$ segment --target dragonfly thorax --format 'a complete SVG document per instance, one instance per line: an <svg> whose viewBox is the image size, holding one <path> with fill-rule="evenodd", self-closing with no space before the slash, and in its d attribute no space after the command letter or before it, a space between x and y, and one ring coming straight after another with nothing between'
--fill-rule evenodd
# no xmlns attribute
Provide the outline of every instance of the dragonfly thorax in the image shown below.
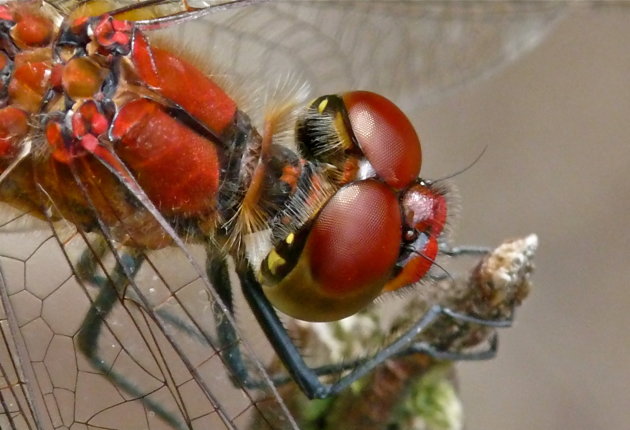
<svg viewBox="0 0 630 430"><path fill-rule="evenodd" d="M164 229L164 222L187 241L222 244L224 251L239 259L248 256L267 295L277 308L297 318L321 321L338 319L361 310L382 292L418 282L429 269L437 253L437 239L444 225L446 208L443 194L418 179L422 158L420 141L409 119L388 98L363 90L318 98L303 110L296 123L297 152L275 142L273 124L265 124L260 134L230 96L216 82L181 55L154 44L132 23L103 15L75 17L58 25L59 19L16 6L0 9L6 34L3 73L8 84L0 117L1 200L45 218L64 219L87 231L104 229L112 241L142 250L172 246L175 238ZM35 147L24 157L16 156L27 142ZM23 27L24 16L35 21Z"/></svg>

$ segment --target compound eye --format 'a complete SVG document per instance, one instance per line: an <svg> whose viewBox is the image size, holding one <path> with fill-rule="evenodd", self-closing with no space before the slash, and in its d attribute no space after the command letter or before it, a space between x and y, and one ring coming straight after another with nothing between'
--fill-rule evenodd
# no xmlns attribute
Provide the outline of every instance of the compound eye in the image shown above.
<svg viewBox="0 0 630 430"><path fill-rule="evenodd" d="M366 285L381 281L388 276L399 251L401 232L401 222L399 206L393 193L382 184L372 180L352 184L339 191L326 206L313 226L306 249L310 256L310 263L313 274L327 292L342 295L360 290Z"/></svg>
<svg viewBox="0 0 630 430"><path fill-rule="evenodd" d="M374 93L365 91L348 92L342 96L346 108L352 131L362 151L379 176L389 185L397 189L401 189L407 186L419 176L422 158L420 140L412 124L403 112L394 104L384 97Z"/></svg>
<svg viewBox="0 0 630 430"><path fill-rule="evenodd" d="M402 230L399 202L389 187L374 180L365 180L352 183L343 187L328 201L312 224L296 264L278 284L271 286L263 284L265 293L275 307L293 317L309 321L332 321L354 314L366 306L379 294L391 274L399 255ZM280 256L284 260L290 260L285 256Z"/></svg>

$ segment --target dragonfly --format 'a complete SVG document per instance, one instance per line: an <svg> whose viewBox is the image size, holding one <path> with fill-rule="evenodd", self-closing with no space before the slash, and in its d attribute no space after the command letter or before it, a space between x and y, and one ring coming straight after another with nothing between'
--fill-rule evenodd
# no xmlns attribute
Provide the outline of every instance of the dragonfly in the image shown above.
<svg viewBox="0 0 630 430"><path fill-rule="evenodd" d="M253 420L272 428L298 428L260 357L259 338L266 337L292 378L311 399L339 393L386 359L413 344L414 334L442 317L457 318L492 327L505 326L506 321L483 321L436 305L373 359L312 369L294 345L277 312L308 321L333 321L360 311L382 293L418 285L436 263L447 213L446 189L440 181L420 180L421 147L412 123L399 107L412 114L424 104L465 82L483 75L535 44L565 11L560 4L389 2L262 2L252 1L206 2L164 1L127 2L50 0L0 4L2 59L3 134L0 146L0 200L3 204L0 289L1 303L0 407L2 428L243 428ZM243 329L236 287L260 326ZM373 118L378 118L387 146L372 144ZM422 351L457 359L461 352L437 351L426 345ZM327 372L340 376L331 383L320 377Z"/></svg>

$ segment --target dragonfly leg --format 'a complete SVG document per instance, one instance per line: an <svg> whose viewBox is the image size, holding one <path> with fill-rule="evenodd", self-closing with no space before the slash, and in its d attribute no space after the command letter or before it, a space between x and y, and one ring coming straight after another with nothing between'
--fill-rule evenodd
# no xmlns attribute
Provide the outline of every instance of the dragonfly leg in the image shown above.
<svg viewBox="0 0 630 430"><path fill-rule="evenodd" d="M493 248L481 246L460 246L452 247L446 244L440 244L439 250L440 254L456 257L463 256L475 256L484 255L490 253L493 249Z"/></svg>
<svg viewBox="0 0 630 430"><path fill-rule="evenodd" d="M423 353L429 355L437 360L452 361L475 361L488 360L493 358L496 356L498 345L498 336L496 332L494 332L489 341L489 347L483 350L470 352L452 351L447 351L441 350L426 342L419 342L412 345L401 353L401 355L405 355L417 353Z"/></svg>
<svg viewBox="0 0 630 430"><path fill-rule="evenodd" d="M496 350L496 340L491 341L489 350L469 354L437 350L428 343L413 343L416 338L439 318L444 316L452 318L463 323L471 323L491 327L505 327L511 325L511 320L489 321L457 313L438 305L433 306L410 328L396 340L384 348L371 358L340 366L329 366L313 369L307 365L262 290L252 271L249 267L244 273L240 273L243 292L251 308L273 346L280 359L288 370L292 378L309 398L323 398L340 393L357 380L369 373L389 357L419 352L426 353L440 359L482 359L491 358ZM352 370L346 375L333 384L325 384L320 381L319 375L338 372L340 370Z"/></svg>
<svg viewBox="0 0 630 430"><path fill-rule="evenodd" d="M252 378L239 347L238 338L231 324L221 317L220 312L214 312L222 358L229 370L234 383L243 387L256 389L264 386L263 381L258 381ZM225 259L221 258L214 258L212 253L209 252L206 267L208 277L210 281L228 309L233 312L233 302L232 289L229 273ZM280 385L289 382L290 378L286 374L278 377L272 378L273 384ZM339 369L328 366L326 368L316 369L323 374L339 373Z"/></svg>
<svg viewBox="0 0 630 430"><path fill-rule="evenodd" d="M445 307L440 307L442 313L448 316L457 321L495 328L507 328L512 326L513 322L513 312L509 318L496 320L490 320L477 317L457 312Z"/></svg>
<svg viewBox="0 0 630 430"><path fill-rule="evenodd" d="M239 339L233 327L227 319L221 317L221 312L214 310L215 321L217 325L218 340L222 357L226 365L230 370L229 374L235 384L250 388L257 386L257 383L250 383L250 377L239 347L240 344ZM229 276L229 271L225 258L221 257L214 257L215 253L207 252L206 271L208 278L221 298L228 310L233 314L233 299L231 282Z"/></svg>
<svg viewBox="0 0 630 430"><path fill-rule="evenodd" d="M191 429L188 425L163 408L159 403L151 399L134 384L124 376L111 368L111 363L107 363L99 354L98 343L107 316L119 300L119 296L129 284L128 274L135 276L144 260L142 256L125 253L121 255L110 275L106 276L99 276L96 272L98 268L99 251L88 247L81 256L78 263L76 272L83 282L96 286L100 290L89 309L80 329L76 336L76 342L77 346L94 368L98 370L115 385L134 397L140 398L145 406L174 428L181 429Z"/></svg>
<svg viewBox="0 0 630 430"><path fill-rule="evenodd" d="M488 348L480 351L469 352L441 350L427 342L412 342L416 336L440 317L448 317L465 324L474 324L494 328L510 327L512 320L487 320L455 312L447 308L435 305L404 335L374 357L312 368L308 367L271 305L266 298L253 274L248 268L246 275L240 275L245 296L261 325L274 347L278 355L289 371L291 377L285 375L272 378L273 382L278 385L289 382L293 378L307 395L312 398L323 398L338 393L390 357L419 353L427 354L439 360L449 360L453 361L490 359L496 355L497 345L497 338L496 334L490 339ZM231 325L215 313L218 333L223 358L237 384L250 388L257 388L262 383L252 379L240 352L238 339ZM233 307L231 284L228 269L224 259L214 258L209 254L207 265L207 273L211 282L230 311ZM319 380L320 376L336 374L349 370L354 370L333 385L324 384Z"/></svg>

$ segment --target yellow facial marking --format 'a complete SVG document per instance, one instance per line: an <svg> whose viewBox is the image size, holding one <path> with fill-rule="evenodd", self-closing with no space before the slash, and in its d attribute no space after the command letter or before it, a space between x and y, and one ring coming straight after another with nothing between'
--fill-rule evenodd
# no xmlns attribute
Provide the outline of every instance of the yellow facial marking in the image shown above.
<svg viewBox="0 0 630 430"><path fill-rule="evenodd" d="M289 245L291 245L293 242L295 237L294 233L291 233L286 237L285 242Z"/></svg>
<svg viewBox="0 0 630 430"><path fill-rule="evenodd" d="M343 149L350 149L353 145L349 135L348 134L342 115L338 113L334 119L334 126L338 136L340 144Z"/></svg>
<svg viewBox="0 0 630 430"><path fill-rule="evenodd" d="M321 113L326 109L328 102L328 98L324 98L326 99L322 100L318 106L318 112Z"/></svg>
<svg viewBox="0 0 630 430"><path fill-rule="evenodd" d="M278 268L285 264L286 264L286 260L281 257L275 250L272 250L267 257L267 265L270 272L275 275L277 271Z"/></svg>

